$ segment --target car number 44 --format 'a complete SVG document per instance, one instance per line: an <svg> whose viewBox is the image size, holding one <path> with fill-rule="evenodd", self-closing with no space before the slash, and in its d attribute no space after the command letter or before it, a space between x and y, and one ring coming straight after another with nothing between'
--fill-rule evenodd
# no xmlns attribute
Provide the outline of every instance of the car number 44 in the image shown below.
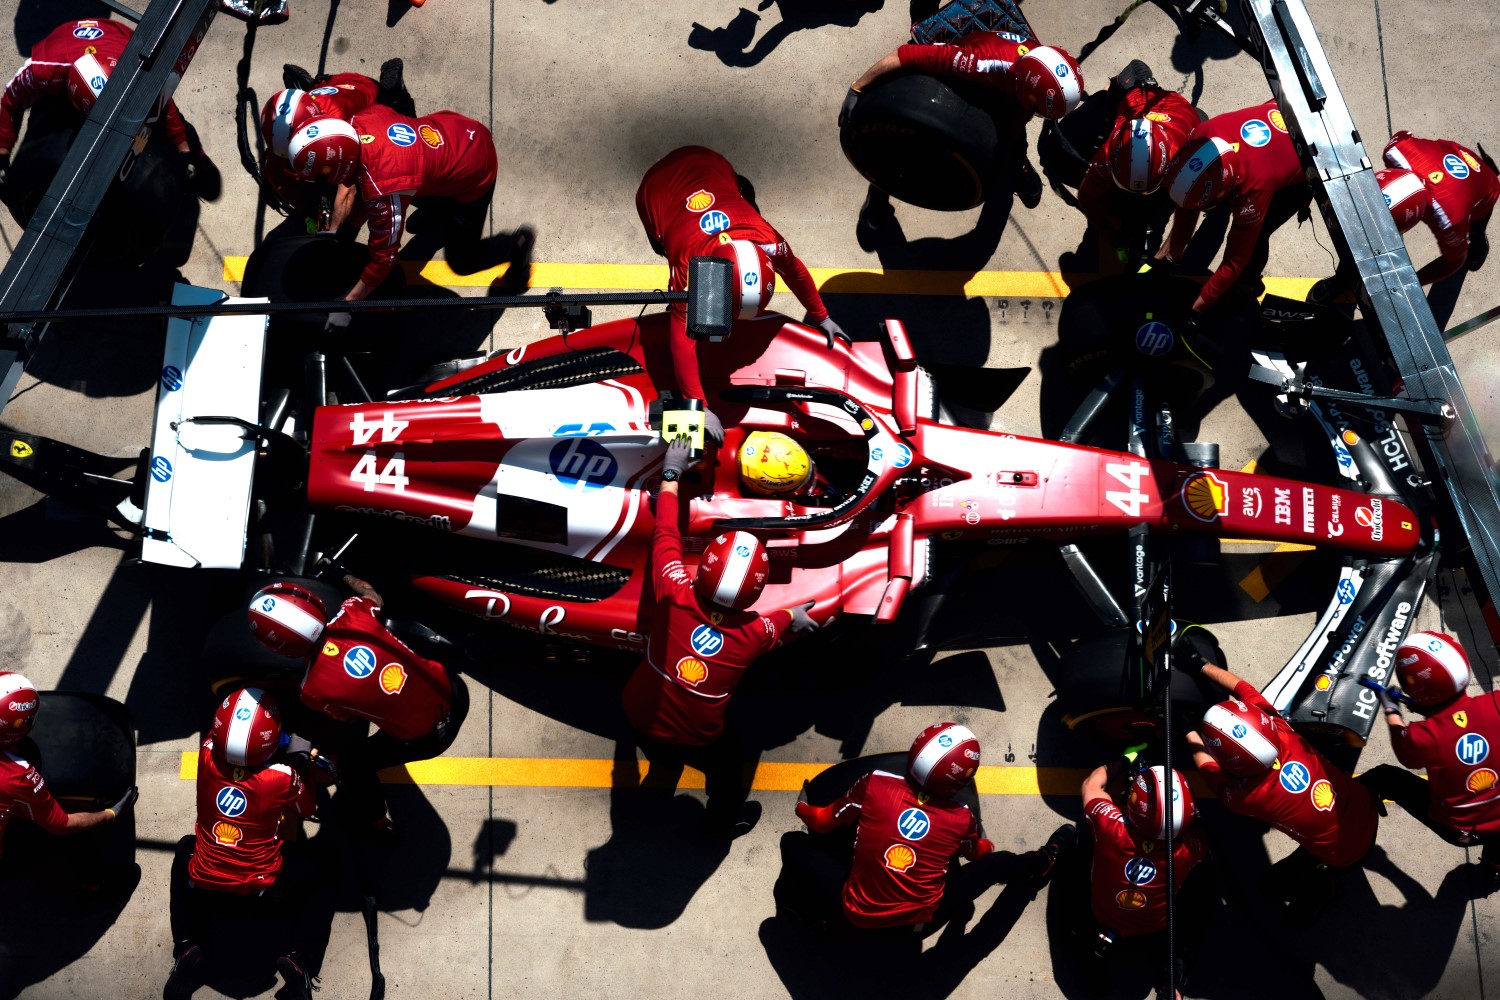
<svg viewBox="0 0 1500 1000"><path fill-rule="evenodd" d="M1105 470L1108 475L1127 488L1126 490L1106 490L1104 495L1106 500L1130 517L1141 517L1141 506L1149 500L1149 495L1141 491L1140 486L1148 471L1144 464L1136 462L1129 463L1106 463Z"/></svg>
<svg viewBox="0 0 1500 1000"><path fill-rule="evenodd" d="M373 451L366 451L350 472L350 481L360 484L366 492L373 492L377 485L391 487L397 491L405 491L409 483L409 479L405 473L405 462L402 453L397 453L388 460L382 469L377 472L377 454Z"/></svg>

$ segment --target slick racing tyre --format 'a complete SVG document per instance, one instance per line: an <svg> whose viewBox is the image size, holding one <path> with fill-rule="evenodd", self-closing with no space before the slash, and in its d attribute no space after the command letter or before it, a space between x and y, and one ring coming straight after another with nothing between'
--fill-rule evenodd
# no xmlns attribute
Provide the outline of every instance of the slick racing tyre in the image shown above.
<svg viewBox="0 0 1500 1000"><path fill-rule="evenodd" d="M44 777L51 792L68 812L100 810L114 801L135 782L135 745L130 715L125 706L100 694L53 692L42 692L31 741L35 746L35 764Z"/></svg>
<svg viewBox="0 0 1500 1000"><path fill-rule="evenodd" d="M1122 629L1097 638L1078 643L1064 653L1056 692L1063 723L1068 729L1113 746L1121 746L1156 738L1161 733L1162 721L1159 706L1154 704L1145 710L1137 708L1133 690L1123 690L1122 671L1128 640L1128 633ZM1171 679L1174 731L1180 733L1199 723L1208 702L1197 681L1187 674L1174 670Z"/></svg>
<svg viewBox="0 0 1500 1000"><path fill-rule="evenodd" d="M895 198L923 208L941 211L959 211L974 208L987 198L999 157L999 133L991 114L940 79L922 74L903 74L873 86L862 93L839 137L844 153L856 170L877 188Z"/></svg>

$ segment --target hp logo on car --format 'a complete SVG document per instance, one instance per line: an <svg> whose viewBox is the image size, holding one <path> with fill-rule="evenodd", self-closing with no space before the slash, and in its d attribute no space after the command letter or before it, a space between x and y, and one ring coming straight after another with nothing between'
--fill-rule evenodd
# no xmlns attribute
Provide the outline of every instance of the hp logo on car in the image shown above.
<svg viewBox="0 0 1500 1000"><path fill-rule="evenodd" d="M216 797L216 805L221 814L229 818L235 818L241 816L245 811L248 805L248 799L242 791L232 786L224 786Z"/></svg>
<svg viewBox="0 0 1500 1000"><path fill-rule="evenodd" d="M603 488L612 484L618 470L618 463L608 449L587 437L571 437L554 446L549 455L549 465L553 474L558 481L574 490L585 492Z"/></svg>
<svg viewBox="0 0 1500 1000"><path fill-rule="evenodd" d="M1166 324L1156 321L1151 321L1138 328L1135 338L1135 344L1139 352L1149 357L1158 357L1166 354L1173 348L1175 340L1172 330Z"/></svg>

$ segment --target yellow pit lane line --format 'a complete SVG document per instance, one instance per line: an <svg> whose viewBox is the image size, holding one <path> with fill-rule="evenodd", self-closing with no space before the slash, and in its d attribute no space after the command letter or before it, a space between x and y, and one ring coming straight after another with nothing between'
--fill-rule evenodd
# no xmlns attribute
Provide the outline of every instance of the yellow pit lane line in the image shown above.
<svg viewBox="0 0 1500 1000"><path fill-rule="evenodd" d="M1097 275L1033 271L960 271L810 268L813 279L824 294L853 294L1065 298L1074 284L1086 283ZM597 264L531 263L528 284L534 288L554 287L573 290L644 291L667 288L669 273L665 264ZM409 279L420 279L439 286L453 288L488 287L508 271L508 264L465 275L456 274L443 261L402 261L401 265ZM1267 293L1302 300L1316 279L1299 277L1266 277L1264 281ZM223 280L237 282L243 281L247 256L224 257Z"/></svg>
<svg viewBox="0 0 1500 1000"><path fill-rule="evenodd" d="M490 787L578 788L600 789L614 787L616 761L603 759L507 758L442 757L381 771L382 781L389 784L450 785ZM1021 766L981 766L975 778L979 793L990 795L1076 795L1088 769ZM757 767L752 787L756 791L799 791L804 783L835 764L831 762L807 763L761 762ZM179 778L193 781L197 776L198 750L182 752ZM703 789L703 775L688 767L678 785L679 789ZM637 761L637 783L647 770L646 761Z"/></svg>

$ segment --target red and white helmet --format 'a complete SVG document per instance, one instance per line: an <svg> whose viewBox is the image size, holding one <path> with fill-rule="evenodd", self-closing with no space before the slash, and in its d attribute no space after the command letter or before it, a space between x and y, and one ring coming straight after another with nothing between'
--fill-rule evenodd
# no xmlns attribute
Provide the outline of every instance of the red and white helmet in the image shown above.
<svg viewBox="0 0 1500 1000"><path fill-rule="evenodd" d="M1084 96L1084 84L1079 64L1067 51L1051 46L1040 46L1029 51L1012 66L1016 100L1023 109L1049 119L1059 119L1079 106Z"/></svg>
<svg viewBox="0 0 1500 1000"><path fill-rule="evenodd" d="M1178 153L1169 167L1166 181L1171 199L1180 207L1202 210L1217 204L1239 189L1241 181L1241 170L1238 154L1226 140L1218 137L1200 137L1188 141Z"/></svg>
<svg viewBox="0 0 1500 1000"><path fill-rule="evenodd" d="M1167 132L1149 119L1139 118L1121 124L1112 132L1106 144L1109 171L1115 183L1120 189L1135 194L1150 194L1159 188L1165 177L1174 151L1170 148Z"/></svg>
<svg viewBox="0 0 1500 1000"><path fill-rule="evenodd" d="M711 256L728 259L734 268L733 314L736 319L749 319L757 317L768 307L775 290L775 274L769 255L757 244L748 240L733 239L722 242L713 249Z"/></svg>
<svg viewBox="0 0 1500 1000"><path fill-rule="evenodd" d="M278 582L261 589L253 597L248 608L249 626L256 639L280 656L302 657L312 650L321 637L328 620L327 608L321 598L303 586L294 583Z"/></svg>
<svg viewBox="0 0 1500 1000"><path fill-rule="evenodd" d="M953 797L972 779L981 759L980 743L970 729L958 723L943 722L927 727L917 736L908 753L907 770L911 779L926 790L943 797Z"/></svg>
<svg viewBox="0 0 1500 1000"><path fill-rule="evenodd" d="M1163 766L1157 765L1142 772L1134 779L1127 796L1125 813L1133 828L1144 837L1152 839L1164 839L1166 832L1166 805L1167 785ZM1180 772L1174 769L1172 773L1171 791L1172 799L1172 830L1175 837L1192 822L1195 812L1191 793Z"/></svg>
<svg viewBox="0 0 1500 1000"><path fill-rule="evenodd" d="M12 745L27 736L33 727L38 707L38 695L34 684L23 675L8 671L0 671L0 746Z"/></svg>
<svg viewBox="0 0 1500 1000"><path fill-rule="evenodd" d="M361 145L359 135L350 123L334 116L322 116L308 120L294 132L288 142L287 155L293 167L303 179L324 181L336 184L346 184L352 181L360 163Z"/></svg>
<svg viewBox="0 0 1500 1000"><path fill-rule="evenodd" d="M1470 665L1465 651L1454 637L1436 631L1420 631L1410 634L1397 650L1396 670L1403 692L1416 704L1422 706L1440 705L1463 693L1470 679Z"/></svg>
<svg viewBox="0 0 1500 1000"><path fill-rule="evenodd" d="M275 698L256 687L234 690L223 700L215 713L211 734L214 740L214 751L223 763L238 767L256 767L266 762L278 750L282 729L280 714Z"/></svg>
<svg viewBox="0 0 1500 1000"><path fill-rule="evenodd" d="M1431 204L1431 195L1421 177L1413 171L1404 169L1381 169L1375 174L1387 206L1390 210L1399 232L1405 233L1426 217Z"/></svg>
<svg viewBox="0 0 1500 1000"><path fill-rule="evenodd" d="M268 148L277 156L287 159L291 137L305 124L324 113L315 99L308 92L298 89L284 89L272 95L261 111L260 122L263 138Z"/></svg>
<svg viewBox="0 0 1500 1000"><path fill-rule="evenodd" d="M1229 699L1210 707L1204 715L1200 729L1206 751L1226 772L1241 777L1254 777L1267 773L1279 755L1273 721L1261 710L1236 699Z"/></svg>
<svg viewBox="0 0 1500 1000"><path fill-rule="evenodd" d="M764 545L757 537L747 532L737 530L717 537L705 549L697 570L695 586L699 598L708 604L729 610L743 610L753 605L763 590L769 575L769 559Z"/></svg>
<svg viewBox="0 0 1500 1000"><path fill-rule="evenodd" d="M69 71L66 84L68 99L76 110L85 115L91 111L103 90L113 69L117 64L117 58L88 53L74 61Z"/></svg>

